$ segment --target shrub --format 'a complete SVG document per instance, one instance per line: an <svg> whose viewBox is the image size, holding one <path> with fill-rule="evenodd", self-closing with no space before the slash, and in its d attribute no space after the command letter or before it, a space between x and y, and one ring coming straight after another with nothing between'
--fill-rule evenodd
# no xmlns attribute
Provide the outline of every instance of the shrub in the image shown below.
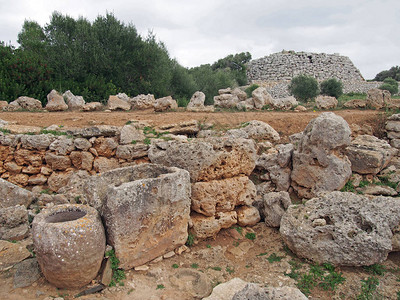
<svg viewBox="0 0 400 300"><path fill-rule="evenodd" d="M321 84L321 94L338 98L343 94L343 85L341 81L334 78L332 78L330 79L324 80Z"/></svg>
<svg viewBox="0 0 400 300"><path fill-rule="evenodd" d="M378 88L382 90L386 90L388 91L393 95L398 93L398 85L397 81L391 78L386 78L383 82L383 84Z"/></svg>
<svg viewBox="0 0 400 300"><path fill-rule="evenodd" d="M289 90L291 94L292 95L298 100L301 102L305 102L309 99L312 99L316 97L319 93L318 83L316 79L312 77L304 75L300 75L293 78L289 86Z"/></svg>
<svg viewBox="0 0 400 300"><path fill-rule="evenodd" d="M252 92L260 86L256 84L253 84L251 85L245 89L245 91L247 95L248 98L252 97Z"/></svg>

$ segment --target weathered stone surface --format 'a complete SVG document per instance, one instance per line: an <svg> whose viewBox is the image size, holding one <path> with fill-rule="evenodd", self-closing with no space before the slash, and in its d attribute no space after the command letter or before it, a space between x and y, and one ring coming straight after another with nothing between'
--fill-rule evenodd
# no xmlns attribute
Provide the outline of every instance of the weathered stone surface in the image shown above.
<svg viewBox="0 0 400 300"><path fill-rule="evenodd" d="M197 182L192 185L192 210L193 210L206 216L214 216L216 212L225 212L232 211L237 205L251 205L256 196L256 190L254 184L245 176L236 177L220 180L214 180L206 182Z"/></svg>
<svg viewBox="0 0 400 300"><path fill-rule="evenodd" d="M252 98L254 103L254 107L257 109L261 109L262 107L271 103L272 97L268 92L266 88L262 87L259 87L253 91L252 94Z"/></svg>
<svg viewBox="0 0 400 300"><path fill-rule="evenodd" d="M228 130L226 134L233 137L238 138L245 138L259 140L265 140L275 142L279 141L280 139L279 133L268 124L264 122L256 120L252 120L243 124L241 128Z"/></svg>
<svg viewBox="0 0 400 300"><path fill-rule="evenodd" d="M169 110L173 110L178 108L178 105L176 101L170 96L166 96L168 97L165 97L157 99L156 100L154 104L154 109L157 113L158 112Z"/></svg>
<svg viewBox="0 0 400 300"><path fill-rule="evenodd" d="M103 186L91 196L96 196L100 203L104 200L104 205L102 210L110 244L115 248L116 255L120 261L120 267L127 269L142 265L184 244L187 239L187 228L189 220L190 206L190 181L188 172L174 167L170 168L152 164L143 164L137 166L119 169L95 178L91 183L98 182L106 182L117 175L121 185L113 181L106 191Z"/></svg>
<svg viewBox="0 0 400 300"><path fill-rule="evenodd" d="M115 169L119 167L119 164L118 159L114 158L109 158L111 159L104 157L96 157L94 161L93 166L94 170L99 173L105 172L110 170Z"/></svg>
<svg viewBox="0 0 400 300"><path fill-rule="evenodd" d="M27 259L19 263L15 266L16 270L13 280L14 284L14 288L22 288L30 286L35 282L41 277L39 266L36 258L30 258L32 259Z"/></svg>
<svg viewBox="0 0 400 300"><path fill-rule="evenodd" d="M203 141L197 141L195 140L188 142L168 141L156 142L151 145L148 155L152 162L169 166L175 166L189 171L192 182L213 180L233 177L241 174L249 176L255 167L256 151L254 141L245 139L213 138L209 138Z"/></svg>
<svg viewBox="0 0 400 300"><path fill-rule="evenodd" d="M113 95L110 95L107 104L107 108L111 110L123 110L127 111L131 109L131 105L125 99L121 99L117 94L117 96Z"/></svg>
<svg viewBox="0 0 400 300"><path fill-rule="evenodd" d="M221 94L217 96L214 96L214 105L215 107L228 108L236 107L236 105L240 102L239 98L235 95L229 94Z"/></svg>
<svg viewBox="0 0 400 300"><path fill-rule="evenodd" d="M7 240L20 240L26 238L29 232L28 213L26 207L21 205L18 205L4 208L0 208L0 239Z"/></svg>
<svg viewBox="0 0 400 300"><path fill-rule="evenodd" d="M41 167L44 160L44 151L41 151L29 150L21 148L14 152L14 158L17 164L21 166L26 165L30 165L33 167Z"/></svg>
<svg viewBox="0 0 400 300"><path fill-rule="evenodd" d="M372 89L367 92L367 97L366 101L367 105L368 106L372 108L379 109L386 106L386 105L390 103L391 100L391 96L389 91L377 89Z"/></svg>
<svg viewBox="0 0 400 300"><path fill-rule="evenodd" d="M353 99L344 103L343 106L347 108L364 108L368 105L367 104L366 100L357 99Z"/></svg>
<svg viewBox="0 0 400 300"><path fill-rule="evenodd" d="M102 104L103 103L97 102L89 102L91 103L86 103L82 108L83 111L99 111L103 109L104 108Z"/></svg>
<svg viewBox="0 0 400 300"><path fill-rule="evenodd" d="M162 125L157 128L159 132L163 133L167 132L171 134L178 135L182 134L183 135L196 135L200 130L200 126L198 121L196 120L188 120L190 121L186 121L175 124L172 124Z"/></svg>
<svg viewBox="0 0 400 300"><path fill-rule="evenodd" d="M109 158L113 156L118 145L114 138L109 138L99 137L101 138L97 138L93 144L93 146L96 150L99 156L103 156Z"/></svg>
<svg viewBox="0 0 400 300"><path fill-rule="evenodd" d="M236 104L236 108L239 110L245 111L249 110L253 110L254 108L254 102L252 98L250 98L243 101L241 101Z"/></svg>
<svg viewBox="0 0 400 300"><path fill-rule="evenodd" d="M277 98L273 98L271 97L270 101L270 105L275 109L285 110L289 110L299 104L295 97L291 96L287 96L289 97Z"/></svg>
<svg viewBox="0 0 400 300"><path fill-rule="evenodd" d="M346 154L351 162L351 167L352 171L361 174L376 174L378 173L389 164L390 161L397 151L389 145L386 141L378 139L377 137L369 135L361 135L356 137L346 149Z"/></svg>
<svg viewBox="0 0 400 300"><path fill-rule="evenodd" d="M29 177L28 181L28 185L44 185L47 181L47 177L42 174L37 174Z"/></svg>
<svg viewBox="0 0 400 300"><path fill-rule="evenodd" d="M36 110L40 110L42 109L42 105L40 101L30 97L22 96L18 98L13 102L17 102L19 106L23 109L30 110L28 111Z"/></svg>
<svg viewBox="0 0 400 300"><path fill-rule="evenodd" d="M135 159L147 156L147 152L149 148L149 146L144 144L131 144L129 145L119 145L117 148L116 153L116 157L122 159L124 159L128 161L132 161Z"/></svg>
<svg viewBox="0 0 400 300"><path fill-rule="evenodd" d="M82 96L76 96L69 90L63 94L63 97L70 110L81 110L85 104L85 101Z"/></svg>
<svg viewBox="0 0 400 300"><path fill-rule="evenodd" d="M66 136L60 136L49 145L49 149L53 151L58 155L66 155L72 152L75 148L73 139L65 137Z"/></svg>
<svg viewBox="0 0 400 300"><path fill-rule="evenodd" d="M89 283L96 277L102 262L106 245L106 240L103 226L98 212L94 208L83 205L64 204L55 206L41 211L34 219L32 223L32 233L34 246L38 262L43 274L50 283L60 288L72 288L81 287Z"/></svg>
<svg viewBox="0 0 400 300"><path fill-rule="evenodd" d="M344 152L344 148L350 144L350 139L351 131L346 121L341 117L329 112L321 114L320 116L310 121L303 133L296 149L293 154L293 168L291 176L292 186L300 197L305 198L311 198L324 191L329 191L340 190L345 184L351 176L351 164Z"/></svg>
<svg viewBox="0 0 400 300"><path fill-rule="evenodd" d="M212 283L206 274L196 270L185 268L177 270L177 272L169 277L169 280L172 285L179 290L187 293L196 299L201 299L210 295L212 291Z"/></svg>
<svg viewBox="0 0 400 300"><path fill-rule="evenodd" d="M192 112L214 112L215 110L214 105L206 105L208 106L200 107L193 107L187 108L187 111Z"/></svg>
<svg viewBox="0 0 400 300"><path fill-rule="evenodd" d="M48 134L42 134L40 135L34 135L36 136L28 135L22 135L20 138L21 143L23 148L28 149L42 150L46 150L49 146L56 138L54 135Z"/></svg>
<svg viewBox="0 0 400 300"><path fill-rule="evenodd" d="M8 106L8 102L6 101L0 101L0 110L2 110Z"/></svg>
<svg viewBox="0 0 400 300"><path fill-rule="evenodd" d="M19 187L7 181L0 178L0 193L1 197L0 204L0 208L13 207L17 205L23 205L26 207L28 207L34 199L34 194L29 191Z"/></svg>
<svg viewBox="0 0 400 300"><path fill-rule="evenodd" d="M291 287L263 287L254 283L249 283L240 291L236 292L232 298L232 300L245 300L249 299L258 300L277 300L282 299L282 300L286 299L295 300L304 300L308 299L299 289Z"/></svg>
<svg viewBox="0 0 400 300"><path fill-rule="evenodd" d="M70 157L71 161L75 168L89 171L92 169L93 165L94 158L92 154L90 152L84 151L73 151L70 155Z"/></svg>
<svg viewBox="0 0 400 300"><path fill-rule="evenodd" d="M39 134L42 128L37 126L32 126L20 125L8 124L10 125L5 125L3 128L10 131L10 133L15 134L27 134L25 133L33 134Z"/></svg>
<svg viewBox="0 0 400 300"><path fill-rule="evenodd" d="M79 130L78 135L80 135L85 138L100 137L112 137L120 135L120 130L117 126L105 125L100 125L96 126L83 128L80 132Z"/></svg>
<svg viewBox="0 0 400 300"><path fill-rule="evenodd" d="M71 160L68 156L58 155L55 154L50 152L47 152L45 156L46 163L54 170L65 170L71 166Z"/></svg>
<svg viewBox="0 0 400 300"><path fill-rule="evenodd" d="M395 196L398 194L395 189L392 188L388 186L384 186L376 185L371 184L362 188L357 188L357 191L359 191L366 195L374 195L391 196Z"/></svg>
<svg viewBox="0 0 400 300"><path fill-rule="evenodd" d="M200 214L194 213L191 214L191 220L193 224L192 230L195 236L201 239L211 237L215 237L218 232L223 228L228 228L237 223L237 215L236 211L232 211L228 212L217 212L214 216L208 217Z"/></svg>
<svg viewBox="0 0 400 300"><path fill-rule="evenodd" d="M59 94L56 90L52 90L47 96L47 99L48 101L46 105L45 109L49 111L64 111L68 109L68 105L65 102L63 96Z"/></svg>
<svg viewBox="0 0 400 300"><path fill-rule="evenodd" d="M150 94L145 95L143 94L142 94L135 97L129 99L128 102L130 103L133 110L140 110L153 108L155 102L155 98L154 95Z"/></svg>
<svg viewBox="0 0 400 300"><path fill-rule="evenodd" d="M262 199L263 203L262 208L265 221L265 224L270 227L280 227L281 219L287 209L291 204L291 200L288 192L280 191L282 192L275 192L265 193Z"/></svg>
<svg viewBox="0 0 400 300"><path fill-rule="evenodd" d="M72 204L78 200L82 202L86 201L85 200L84 198L85 190L85 185L86 181L90 178L90 174L87 171L83 170L78 170L77 172L73 172L71 176L68 179L67 183L62 187L58 190L59 193L65 195Z"/></svg>
<svg viewBox="0 0 400 300"><path fill-rule="evenodd" d="M392 230L400 223L400 201L394 198L378 197L371 199L367 197L350 193L332 192L322 197L311 199L303 205L290 206L282 218L280 232L285 242L296 255L321 263L328 262L338 265L351 266L357 266L370 265L384 261L392 248ZM313 227L313 222L317 219L325 219L326 225Z"/></svg>
<svg viewBox="0 0 400 300"><path fill-rule="evenodd" d="M130 144L134 141L136 142L140 142L144 140L146 138L142 130L136 128L136 126L130 124L122 127L121 131L120 140L120 144L124 145L126 144Z"/></svg>
<svg viewBox="0 0 400 300"><path fill-rule="evenodd" d="M239 278L234 278L224 283L222 283L218 285L213 289L212 294L208 297L207 297L202 300L231 300L234 295L238 292L244 289L247 284L248 283Z"/></svg>
<svg viewBox="0 0 400 300"><path fill-rule="evenodd" d="M338 103L337 99L334 97L322 95L319 95L315 100L316 105L318 109L333 109L337 107Z"/></svg>
<svg viewBox="0 0 400 300"><path fill-rule="evenodd" d="M73 172L69 171L65 172L53 172L48 179L48 185L51 191L58 192L59 189L65 186L72 175Z"/></svg>
<svg viewBox="0 0 400 300"><path fill-rule="evenodd" d="M307 108L301 105L299 105L295 107L294 111L297 112L302 112L307 111Z"/></svg>
<svg viewBox="0 0 400 300"><path fill-rule="evenodd" d="M31 256L31 253L26 249L27 242L22 242L12 243L4 240L0 240L0 271L4 271L9 269L18 263Z"/></svg>
<svg viewBox="0 0 400 300"><path fill-rule="evenodd" d="M250 205L245 205L243 206L237 207L235 210L237 214L237 224L244 227L248 226L252 226L259 222L261 218L259 212L257 208Z"/></svg>
<svg viewBox="0 0 400 300"><path fill-rule="evenodd" d="M17 111L22 109L18 102L17 101L14 101L10 102L7 106L3 107L2 111Z"/></svg>
<svg viewBox="0 0 400 300"><path fill-rule="evenodd" d="M76 138L74 141L74 145L77 149L81 150L86 151L90 148L92 147L92 145L87 139L83 138Z"/></svg>
<svg viewBox="0 0 400 300"><path fill-rule="evenodd" d="M10 174L10 177L9 175L8 180L9 182L23 187L27 185L28 183L29 176L26 174Z"/></svg>
<svg viewBox="0 0 400 300"><path fill-rule="evenodd" d="M20 173L22 171L22 167L17 165L15 162L11 161L12 162L5 162L3 166L3 168L11 173L16 174Z"/></svg>
<svg viewBox="0 0 400 300"><path fill-rule="evenodd" d="M192 108L196 107L197 108L203 108L204 106L205 98L206 98L204 93L199 91L196 91L192 96L189 103L188 102L187 109L189 110Z"/></svg>

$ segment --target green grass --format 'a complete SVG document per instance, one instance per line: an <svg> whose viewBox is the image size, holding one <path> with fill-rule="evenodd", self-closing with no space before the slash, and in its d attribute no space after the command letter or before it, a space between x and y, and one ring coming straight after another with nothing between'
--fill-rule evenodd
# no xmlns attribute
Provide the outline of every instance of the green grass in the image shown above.
<svg viewBox="0 0 400 300"><path fill-rule="evenodd" d="M223 269L220 267L212 267L210 268L217 271L221 271Z"/></svg>
<svg viewBox="0 0 400 300"><path fill-rule="evenodd" d="M228 266L227 266L225 270L227 271L225 272L229 272L227 273L231 274L235 272L234 268L232 268Z"/></svg>
<svg viewBox="0 0 400 300"><path fill-rule="evenodd" d="M238 233L242 235L243 231L243 228L239 226L234 226L233 229L235 229Z"/></svg>
<svg viewBox="0 0 400 300"><path fill-rule="evenodd" d="M111 264L111 268L113 272L113 274L111 282L109 285L110 287L112 286L116 286L117 282L120 286L123 286L124 285L122 281L124 279L126 279L125 271L119 268L118 269L120 261L119 260L116 256L114 250L110 250L105 253L106 256L109 257Z"/></svg>
<svg viewBox="0 0 400 300"><path fill-rule="evenodd" d="M132 144L137 144L137 141L136 140L132 140L131 143Z"/></svg>
<svg viewBox="0 0 400 300"><path fill-rule="evenodd" d="M355 298L358 300L370 300L375 299L374 294L379 284L379 280L375 277L371 276L365 280L361 280L362 283L361 288L361 293Z"/></svg>
<svg viewBox="0 0 400 300"><path fill-rule="evenodd" d="M4 134L10 134L10 130L2 128L0 128L0 132L2 132Z"/></svg>
<svg viewBox="0 0 400 300"><path fill-rule="evenodd" d="M191 263L191 268L198 269L199 265L197 263L193 263L192 265Z"/></svg>
<svg viewBox="0 0 400 300"><path fill-rule="evenodd" d="M255 240L256 238L256 234L254 233L246 233L245 237L250 240Z"/></svg>
<svg viewBox="0 0 400 300"><path fill-rule="evenodd" d="M396 188L398 184L394 182L390 181L388 176L380 176L379 178L380 182L374 182L374 184L382 186L386 186L390 187L394 189L396 189Z"/></svg>
<svg viewBox="0 0 400 300"><path fill-rule="evenodd" d="M340 191L343 192L351 192L355 193L356 191L354 186L352 182L353 181L348 180L350 181L347 181L345 185Z"/></svg>
<svg viewBox="0 0 400 300"><path fill-rule="evenodd" d="M151 139L147 137L143 140L143 142L144 144L149 145L151 144Z"/></svg>
<svg viewBox="0 0 400 300"><path fill-rule="evenodd" d="M374 275L382 276L388 271L385 266L378 264L374 264L369 266L364 266L363 269L369 273L373 274Z"/></svg>
<svg viewBox="0 0 400 300"><path fill-rule="evenodd" d="M187 240L185 244L186 244L186 246L190 247L194 245L195 237L193 234L189 233L188 236Z"/></svg>
<svg viewBox="0 0 400 300"><path fill-rule="evenodd" d="M173 263L172 268L176 268L174 269L179 268L179 265L178 264L174 264Z"/></svg>
<svg viewBox="0 0 400 300"><path fill-rule="evenodd" d="M269 263L278 262L282 260L280 259L284 258L277 255L275 254L277 253L272 253L267 259Z"/></svg>
<svg viewBox="0 0 400 300"><path fill-rule="evenodd" d="M162 284L157 285L157 289L156 287L157 291L159 289L163 289L166 287Z"/></svg>

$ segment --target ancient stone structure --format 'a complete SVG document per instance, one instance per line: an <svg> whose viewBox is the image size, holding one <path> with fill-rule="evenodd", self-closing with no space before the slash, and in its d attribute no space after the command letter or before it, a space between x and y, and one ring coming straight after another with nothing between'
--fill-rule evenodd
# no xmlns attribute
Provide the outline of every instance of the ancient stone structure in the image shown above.
<svg viewBox="0 0 400 300"><path fill-rule="evenodd" d="M314 53L287 51L282 51L259 59L253 60L248 64L247 75L249 80L290 80L297 75L304 74L314 77L318 80L323 80L331 78L336 78L345 81L365 81L361 74L348 57L337 54Z"/></svg>

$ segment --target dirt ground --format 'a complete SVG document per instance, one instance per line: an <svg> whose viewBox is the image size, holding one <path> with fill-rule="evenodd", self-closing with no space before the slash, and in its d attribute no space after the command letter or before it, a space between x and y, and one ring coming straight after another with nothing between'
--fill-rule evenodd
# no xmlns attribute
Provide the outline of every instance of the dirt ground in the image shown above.
<svg viewBox="0 0 400 300"><path fill-rule="evenodd" d="M59 125L75 127L82 127L105 124L121 126L130 120L145 120L150 121L154 126L177 123L194 119L204 123L210 123L214 124L216 128L223 129L235 127L241 123L252 120L259 120L267 123L280 133L282 137L286 137L291 134L303 131L309 121L322 113L321 111L299 112L277 112L271 111L249 112L216 112L212 113L190 112L181 111L173 112L156 113L150 109L145 111L121 112L54 112L50 113L36 112L0 112L0 119L15 123L19 125L35 126L46 127L54 124ZM334 112L344 118L350 125L357 124L361 126L367 124L376 127L378 119L385 113L374 110L339 110Z"/></svg>
<svg viewBox="0 0 400 300"><path fill-rule="evenodd" d="M244 228L241 233L236 229L222 230L215 239L201 241L189 248L189 252L149 265L149 271L127 271L123 285L107 288L96 294L84 296L79 299L153 299L196 299L191 292L191 282L196 285L196 279L188 277L188 283L176 286L173 279L180 270L187 269L201 272L209 278L214 286L236 277L248 281L270 286L296 286L297 280L285 275L291 273L293 262L301 266L298 272L305 275L310 269L310 263L296 257L285 248L277 228L269 228L262 222L251 228ZM71 112L50 113L0 112L0 119L22 125L46 127L54 124L75 127L81 127L104 124L121 126L130 120L148 120L154 125L177 123L195 119L205 123L211 123L221 129L231 128L249 120L260 120L269 124L280 133L284 140L291 134L303 131L309 121L317 116L322 112L231 112L197 113L177 112L155 113L151 111L133 112L95 112L91 113ZM397 293L400 289L399 275L400 253L392 253L383 264L389 271L382 275L372 275L362 268L335 268L346 279L343 284L339 284L334 291L326 291L318 286L312 288L308 299L355 299L361 294L362 281L372 276L376 276L380 282L373 298L364 299L397 299ZM13 278L15 270L0 273L0 299L52 299L58 297L65 299L71 299L85 288L70 290L58 289L51 285L42 277L29 288L13 288ZM366 125L379 129L383 116L382 112L371 110L342 110L334 112L343 117L349 124ZM247 232L256 233L253 241L245 237ZM280 261L271 261L267 260L273 255L280 257Z"/></svg>

